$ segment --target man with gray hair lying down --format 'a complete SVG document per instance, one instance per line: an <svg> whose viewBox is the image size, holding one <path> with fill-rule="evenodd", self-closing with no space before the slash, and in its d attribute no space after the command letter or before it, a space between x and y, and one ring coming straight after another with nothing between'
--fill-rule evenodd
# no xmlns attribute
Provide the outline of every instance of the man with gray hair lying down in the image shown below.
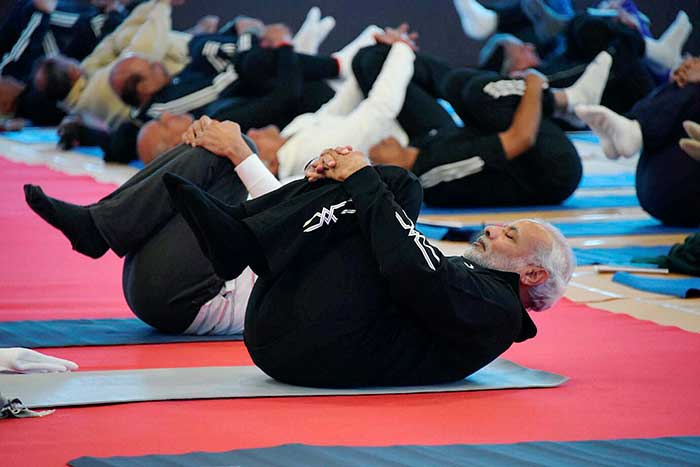
<svg viewBox="0 0 700 467"><path fill-rule="evenodd" d="M514 343L533 337L537 331L526 311L548 309L562 294L576 264L571 251L557 229L540 221L522 220L503 226L489 226L463 257L446 258L414 228L423 193L415 176L398 167L370 167L364 155L345 148L329 150L307 167L307 177L243 204L240 176L254 195L278 186L264 181L267 173L250 170L251 165L263 166L234 123L200 120L185 134L185 140L198 148L178 147L161 156L113 194L86 208L47 197L37 186L25 186L27 202L45 220L62 231L78 252L97 258L110 249L126 257L124 285L127 301L139 319L168 332L220 333L241 331L244 314L246 344L257 365L273 377L290 383L315 386L353 386L427 384L461 379L489 363ZM168 171L193 179L207 190L207 194ZM261 277L250 292L254 279L247 266Z"/></svg>
<svg viewBox="0 0 700 467"><path fill-rule="evenodd" d="M520 220L507 225L486 227L483 234L460 257L444 257L414 226L422 200L422 187L415 176L399 167L371 166L366 156L346 146L327 150L307 167L305 180L295 181L257 199L233 205L226 204L183 178L167 173L163 179L176 209L183 215L217 274L226 280L235 278L249 265L259 277L247 305L244 341L256 365L277 380L302 386L345 387L436 384L463 379L495 359L513 344L534 337L537 330L526 309L539 311L551 307L562 295L576 263L564 237L551 225L536 220ZM229 134L220 140L220 148L251 153L239 135Z"/></svg>

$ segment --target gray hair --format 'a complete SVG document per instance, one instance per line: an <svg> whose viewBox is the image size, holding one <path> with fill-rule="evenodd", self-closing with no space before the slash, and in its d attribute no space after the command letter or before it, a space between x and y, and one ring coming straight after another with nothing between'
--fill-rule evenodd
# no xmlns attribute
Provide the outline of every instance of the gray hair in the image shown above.
<svg viewBox="0 0 700 467"><path fill-rule="evenodd" d="M534 254L529 258L528 262L543 268L548 272L548 279L541 284L530 288L529 293L530 302L527 307L538 312L549 308L555 304L563 295L576 267L576 259L572 250L563 234L551 224L539 219L527 219L530 221L536 223L546 229L552 237L552 246L540 246Z"/></svg>

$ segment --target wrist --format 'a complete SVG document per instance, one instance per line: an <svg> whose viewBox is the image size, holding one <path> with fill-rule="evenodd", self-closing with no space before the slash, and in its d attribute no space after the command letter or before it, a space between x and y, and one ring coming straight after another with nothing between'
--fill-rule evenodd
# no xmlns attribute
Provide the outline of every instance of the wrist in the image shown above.
<svg viewBox="0 0 700 467"><path fill-rule="evenodd" d="M238 144L231 146L227 152L226 157L236 166L252 155L253 151L244 143L242 145L238 145Z"/></svg>

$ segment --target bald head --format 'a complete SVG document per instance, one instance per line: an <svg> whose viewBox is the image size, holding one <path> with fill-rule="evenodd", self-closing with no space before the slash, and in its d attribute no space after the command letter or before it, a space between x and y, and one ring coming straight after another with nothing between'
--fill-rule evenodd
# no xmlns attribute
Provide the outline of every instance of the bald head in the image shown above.
<svg viewBox="0 0 700 467"><path fill-rule="evenodd" d="M182 135L193 122L192 116L188 114L178 116L174 116L164 113L158 120L154 120L143 126L139 132L137 139L137 151L140 160L147 164L153 160L158 156L181 143L181 139Z"/></svg>
<svg viewBox="0 0 700 467"><path fill-rule="evenodd" d="M128 105L138 108L150 100L153 95L165 87L170 81L170 75L160 61L150 61L141 55L132 55L116 61L110 72L109 82L115 93Z"/></svg>

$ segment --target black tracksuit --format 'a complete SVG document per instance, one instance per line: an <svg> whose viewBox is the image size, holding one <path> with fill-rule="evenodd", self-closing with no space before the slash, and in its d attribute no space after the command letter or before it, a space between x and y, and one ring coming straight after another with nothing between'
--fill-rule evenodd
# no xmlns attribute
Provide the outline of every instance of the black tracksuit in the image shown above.
<svg viewBox="0 0 700 467"><path fill-rule="evenodd" d="M550 91L545 91L542 99L543 117L534 147L512 160L507 160L498 135L510 126L524 90L523 81L506 79L495 73L471 69L451 70L443 62L419 53L416 57L414 75L407 89L405 102L397 119L409 136L411 145L419 149L419 155L412 170L419 177L425 191L425 202L430 205L461 207L557 204L571 195L578 185L582 174L581 162L575 148L560 128L550 120L554 109L554 97ZM360 50L352 64L361 89L367 93L379 72L386 56L386 46L376 46ZM465 124L459 128L437 100L438 96L447 99Z"/></svg>
<svg viewBox="0 0 700 467"><path fill-rule="evenodd" d="M63 0L59 1L55 11L51 15L38 10L34 7L32 0L24 0L16 3L0 29L0 74L12 76L21 81L29 82L35 61L42 56L60 53L81 60L91 53L100 40L115 29L127 17L124 13L117 11L103 13L86 2Z"/></svg>
<svg viewBox="0 0 700 467"><path fill-rule="evenodd" d="M103 137L98 144L105 150L105 161L127 163L136 158L136 139L141 126L153 118L157 118L165 112L177 115L189 113L196 118L206 115L218 120L231 120L237 122L243 131L272 124L283 127L299 114L315 111L333 96L333 91L323 80L338 76L337 62L331 57L314 57L296 53L290 45L272 49L256 47L257 39L251 33L238 37L227 34L201 35L192 39L189 44L191 63L137 112L133 120L122 124L107 138Z"/></svg>
<svg viewBox="0 0 700 467"><path fill-rule="evenodd" d="M397 167L368 167L357 172L343 183L298 181L242 205L246 224L257 241L254 246L266 260L269 271L258 279L250 299L246 316L245 341L254 363L273 378L296 385L337 387L434 384L460 380L491 362L513 344L535 336L536 328L519 300L517 274L487 270L456 257L446 258L413 227L421 202L421 187L413 175Z"/></svg>

